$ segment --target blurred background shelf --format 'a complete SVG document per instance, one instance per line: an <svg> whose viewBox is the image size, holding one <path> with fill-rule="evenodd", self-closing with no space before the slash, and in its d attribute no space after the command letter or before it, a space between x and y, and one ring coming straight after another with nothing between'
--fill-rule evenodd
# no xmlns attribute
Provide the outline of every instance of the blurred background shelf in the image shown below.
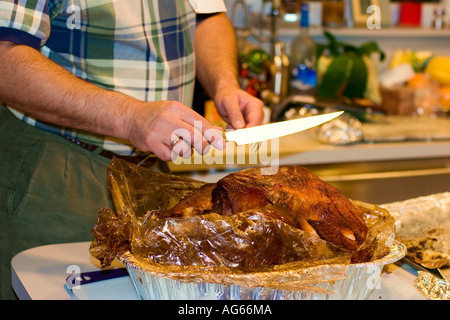
<svg viewBox="0 0 450 320"><path fill-rule="evenodd" d="M386 54L385 62L379 64L380 72L387 68L387 64L395 50L403 49L432 51L436 55L450 55L450 0L420 0L421 6L421 14L420 23L412 26L402 24L399 17L399 7L401 2L394 0L387 1L390 12L390 22L386 25L382 25L380 29L370 29L365 26L356 26L353 20L350 7L353 0L341 0L345 3L344 20L343 26L335 28L325 28L339 40L357 46L371 40L376 41ZM235 26L242 27L247 19L254 34L267 38L271 34L270 9L270 0L225 0L229 9L228 13ZM298 24L299 16L294 15L287 20L286 15L281 14L276 21L278 32L277 40L284 41L286 52L290 52L291 42L298 33ZM323 35L321 6L325 1L309 0L310 10L309 20L310 20L309 34L317 42L326 41ZM434 13L437 8L444 8L445 12L443 20L444 25L439 29L433 28ZM248 40L270 52L270 43L259 41L255 38L250 36ZM237 2L244 3L247 7L247 15L243 9L242 5L233 7Z"/></svg>
<svg viewBox="0 0 450 320"><path fill-rule="evenodd" d="M450 29L436 30L437 29L418 27L393 27L370 30L366 28L343 27L341 28L332 28L310 27L310 36L317 42L325 42L326 40L323 34L324 30L330 31L338 40L343 41L358 46L370 40L376 41L386 54L386 58L384 62L379 62L379 70L381 71L386 69L394 51L401 49L420 50L429 50L435 55L441 55L450 56ZM288 53L290 49L290 44L299 30L295 28L288 28L284 27L279 29L278 38L284 42Z"/></svg>
<svg viewBox="0 0 450 320"><path fill-rule="evenodd" d="M324 29L330 31L337 37L365 37L366 39L374 37L393 38L402 37L413 38L416 40L423 37L426 38L430 37L442 39L442 38L450 40L450 29L437 30L432 28L414 27L393 27L370 30L366 28L361 28L347 27L328 29L320 27L310 27L310 33L312 37L322 37ZM295 36L298 32L297 28L285 28L279 28L279 33L281 37ZM446 44L449 46L450 42Z"/></svg>

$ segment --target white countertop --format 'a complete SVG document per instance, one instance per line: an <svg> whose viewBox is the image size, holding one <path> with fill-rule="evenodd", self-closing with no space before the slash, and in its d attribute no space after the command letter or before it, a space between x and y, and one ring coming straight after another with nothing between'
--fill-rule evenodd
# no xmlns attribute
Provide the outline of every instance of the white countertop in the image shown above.
<svg viewBox="0 0 450 320"><path fill-rule="evenodd" d="M89 255L89 248L90 242L58 244L39 247L24 251L13 258L12 263L12 281L13 287L20 299L45 300L97 299L106 300L136 300L138 297L129 276L97 282L84 286L79 286L69 290L65 288L67 279L74 279L73 273L82 273L101 270L98 261ZM383 272L373 292L370 296L369 300L422 300L426 299L414 288L414 281L416 277L413 270L409 270L396 264L387 265L387 271ZM112 267L117 268L123 267L121 262L115 261Z"/></svg>

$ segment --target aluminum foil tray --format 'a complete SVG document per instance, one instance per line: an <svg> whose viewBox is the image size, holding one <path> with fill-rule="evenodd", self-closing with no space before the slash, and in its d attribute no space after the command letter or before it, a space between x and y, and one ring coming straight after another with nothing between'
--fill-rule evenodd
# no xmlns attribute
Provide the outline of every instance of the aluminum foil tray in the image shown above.
<svg viewBox="0 0 450 320"><path fill-rule="evenodd" d="M395 262L403 258L406 253L406 247L399 242L395 241L392 246L389 253L381 259L365 263L345 265L345 276L340 279L312 284L316 290L294 291L263 287L257 287L249 288L238 285L211 283L205 283L185 282L161 275L156 275L129 252L117 257L125 265L137 291L139 298L143 300L328 300L348 300L367 299L375 288L384 266ZM317 272L320 267L325 273L328 265L309 268L313 273Z"/></svg>

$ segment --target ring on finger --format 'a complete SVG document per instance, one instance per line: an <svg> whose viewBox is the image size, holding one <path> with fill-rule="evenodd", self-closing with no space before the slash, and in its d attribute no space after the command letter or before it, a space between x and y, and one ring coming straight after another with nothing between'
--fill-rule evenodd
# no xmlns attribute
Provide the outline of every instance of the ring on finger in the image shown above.
<svg viewBox="0 0 450 320"><path fill-rule="evenodd" d="M173 141L172 142L169 147L170 149L174 149L173 148L180 140L184 140L183 139L182 137L178 137Z"/></svg>

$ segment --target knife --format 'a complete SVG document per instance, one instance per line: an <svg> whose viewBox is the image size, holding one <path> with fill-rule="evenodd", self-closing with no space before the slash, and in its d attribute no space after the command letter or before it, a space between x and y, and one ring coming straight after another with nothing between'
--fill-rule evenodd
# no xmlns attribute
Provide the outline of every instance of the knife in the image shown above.
<svg viewBox="0 0 450 320"><path fill-rule="evenodd" d="M223 131L223 135L226 141L230 141L234 142L238 145L242 145L256 143L292 134L315 127L331 120L341 115L344 111L336 112L320 115L291 120L282 121L253 127L227 131Z"/></svg>

